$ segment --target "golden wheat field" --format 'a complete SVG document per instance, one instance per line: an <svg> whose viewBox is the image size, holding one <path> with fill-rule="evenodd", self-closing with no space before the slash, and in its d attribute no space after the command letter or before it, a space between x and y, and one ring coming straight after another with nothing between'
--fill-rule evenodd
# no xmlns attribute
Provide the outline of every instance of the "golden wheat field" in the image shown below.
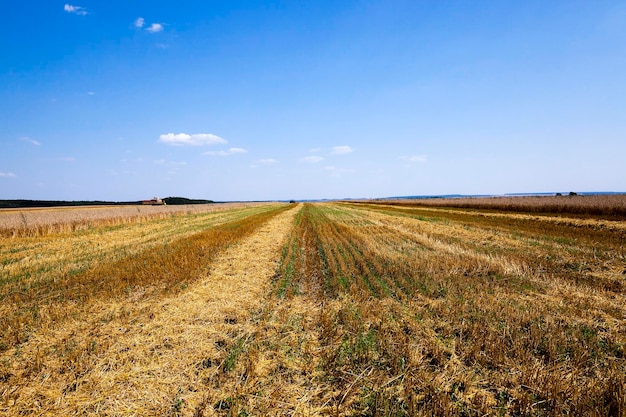
<svg viewBox="0 0 626 417"><path fill-rule="evenodd" d="M53 222L0 222L0 416L256 416L275 415L306 416L626 416L626 219L616 211L609 213L598 199L591 210L582 208L539 209L445 206L380 201L222 206L215 210L183 210L175 213L127 216L112 212L101 218L83 218L57 211Z"/></svg>

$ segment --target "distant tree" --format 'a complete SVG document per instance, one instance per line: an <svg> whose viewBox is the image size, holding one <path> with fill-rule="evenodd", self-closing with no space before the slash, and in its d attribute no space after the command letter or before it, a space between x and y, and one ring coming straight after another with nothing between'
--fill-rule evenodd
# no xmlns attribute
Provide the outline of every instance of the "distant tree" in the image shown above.
<svg viewBox="0 0 626 417"><path fill-rule="evenodd" d="M555 197L556 196L558 197L562 196L562 193L556 193Z"/></svg>
<svg viewBox="0 0 626 417"><path fill-rule="evenodd" d="M569 196L575 196L579 195L575 192L571 191L570 193L569 191Z"/></svg>
<svg viewBox="0 0 626 417"><path fill-rule="evenodd" d="M162 200L168 205L176 205L199 204L209 204L214 202L212 200L196 199L190 199L182 197L167 197Z"/></svg>

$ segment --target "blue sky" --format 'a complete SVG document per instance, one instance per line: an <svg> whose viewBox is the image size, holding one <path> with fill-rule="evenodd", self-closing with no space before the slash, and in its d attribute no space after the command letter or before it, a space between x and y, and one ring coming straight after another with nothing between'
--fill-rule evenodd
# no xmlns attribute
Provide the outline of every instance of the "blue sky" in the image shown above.
<svg viewBox="0 0 626 417"><path fill-rule="evenodd" d="M195 2L91 0L8 2L0 3L0 198L134 200L166 195L225 200L332 198L460 193L465 194L570 191L626 191L626 1L591 1L459 1L199 1Z"/></svg>

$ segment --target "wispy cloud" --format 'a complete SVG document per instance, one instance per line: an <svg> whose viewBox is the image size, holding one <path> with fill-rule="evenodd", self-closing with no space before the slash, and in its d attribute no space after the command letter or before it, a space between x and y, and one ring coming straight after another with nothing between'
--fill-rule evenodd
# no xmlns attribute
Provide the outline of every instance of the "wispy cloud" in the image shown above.
<svg viewBox="0 0 626 417"><path fill-rule="evenodd" d="M277 164L279 163L279 161L273 158L267 158L263 159L259 159L254 162L256 163L250 166L253 170L259 167L259 165L267 166Z"/></svg>
<svg viewBox="0 0 626 417"><path fill-rule="evenodd" d="M153 23L145 29L149 32L152 33L157 33L163 31L164 27L163 28L163 24L159 23Z"/></svg>
<svg viewBox="0 0 626 417"><path fill-rule="evenodd" d="M312 155L314 156L308 156L300 159L301 162L310 163L318 163L324 160L324 158L320 156Z"/></svg>
<svg viewBox="0 0 626 417"><path fill-rule="evenodd" d="M189 134L183 133L173 134L175 133L161 134L158 141L169 145L182 146L200 146L216 144L224 144L228 142L219 136L209 133Z"/></svg>
<svg viewBox="0 0 626 417"><path fill-rule="evenodd" d="M28 137L23 137L18 140L22 141L27 142L33 145L37 146L41 146L41 142L38 141Z"/></svg>
<svg viewBox="0 0 626 417"><path fill-rule="evenodd" d="M246 149L240 148L229 148L228 150L214 151L208 151L203 153L203 155L218 156L230 156L230 155L246 153L247 151Z"/></svg>
<svg viewBox="0 0 626 417"><path fill-rule="evenodd" d="M265 158L267 159L262 159L255 161L258 163L264 165L270 165L277 164L279 161L275 159L271 158Z"/></svg>
<svg viewBox="0 0 626 417"><path fill-rule="evenodd" d="M87 95L91 96L95 95L95 92L91 91L89 91L88 90Z"/></svg>
<svg viewBox="0 0 626 417"><path fill-rule="evenodd" d="M331 153L335 155L338 155L352 153L353 151L353 149L349 146L334 146L332 149Z"/></svg>
<svg viewBox="0 0 626 417"><path fill-rule="evenodd" d="M14 178L17 176L14 173L10 172L0 172L0 177L10 178Z"/></svg>
<svg viewBox="0 0 626 417"><path fill-rule="evenodd" d="M65 4L64 7L64 11L74 14L79 15L87 15L88 13L85 9L84 7L71 5L69 4Z"/></svg>
<svg viewBox="0 0 626 417"><path fill-rule="evenodd" d="M422 163L427 162L427 156L425 155L412 155L408 156L401 156L400 159L413 163Z"/></svg>
<svg viewBox="0 0 626 417"><path fill-rule="evenodd" d="M146 29L144 30L150 33L155 33L162 32L164 29L164 24L162 23L156 23L146 24L146 20L142 17L138 17L138 18L134 20L133 25L135 28L140 29Z"/></svg>
<svg viewBox="0 0 626 417"><path fill-rule="evenodd" d="M319 148L313 148L308 151L311 153L316 153L321 151L323 149Z"/></svg>

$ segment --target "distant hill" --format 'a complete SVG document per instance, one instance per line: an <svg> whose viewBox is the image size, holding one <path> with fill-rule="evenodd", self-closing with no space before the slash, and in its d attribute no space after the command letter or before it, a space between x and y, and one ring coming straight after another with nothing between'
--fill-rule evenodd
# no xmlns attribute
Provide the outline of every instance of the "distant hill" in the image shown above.
<svg viewBox="0 0 626 417"><path fill-rule="evenodd" d="M111 202L112 201L73 201L51 200L38 200L16 199L14 200L0 200L0 208L13 208L17 209L22 208L35 208L56 207L79 206L113 206L118 205L122 206L129 205L135 205L142 204L141 201ZM212 200L198 199L190 199L182 197L168 197L163 199L167 205L200 204L209 204L214 202Z"/></svg>
<svg viewBox="0 0 626 417"><path fill-rule="evenodd" d="M451 194L447 194L443 195L423 195L401 196L395 196L383 198L384 199L428 199L439 198L437 199L444 198L459 198L482 197L487 197L487 195L473 195Z"/></svg>
<svg viewBox="0 0 626 417"><path fill-rule="evenodd" d="M140 201L126 202L118 202L96 201L72 201L50 200L37 200L17 199L15 200L0 200L0 208L35 208L52 207L75 206L99 206L108 205L106 206L115 205L131 205L140 204Z"/></svg>
<svg viewBox="0 0 626 417"><path fill-rule="evenodd" d="M558 194L564 195L568 195L570 192L539 192L537 193L517 193L495 194L456 194L434 195L423 195L401 196L386 197L382 200L403 199L440 199L473 198L504 197L544 196L554 196ZM611 195L624 194L624 192L611 192L605 191L595 192L578 192L575 194L588 196L601 195Z"/></svg>

